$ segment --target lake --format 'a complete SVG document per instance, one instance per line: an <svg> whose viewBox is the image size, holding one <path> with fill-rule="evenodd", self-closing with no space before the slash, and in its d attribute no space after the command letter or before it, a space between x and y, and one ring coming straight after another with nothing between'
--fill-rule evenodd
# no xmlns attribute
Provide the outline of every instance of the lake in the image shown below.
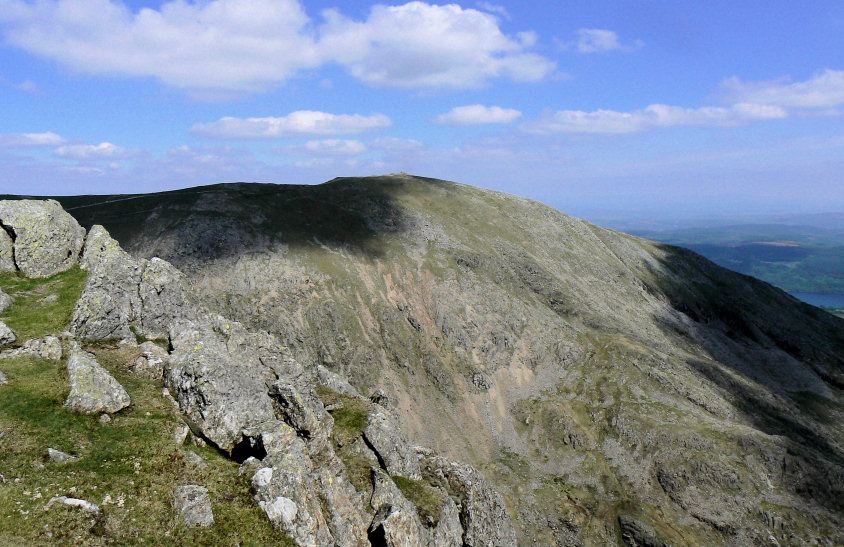
<svg viewBox="0 0 844 547"><path fill-rule="evenodd" d="M844 308L844 294L806 293L808 292L790 292L791 295L807 303L817 306L840 308Z"/></svg>

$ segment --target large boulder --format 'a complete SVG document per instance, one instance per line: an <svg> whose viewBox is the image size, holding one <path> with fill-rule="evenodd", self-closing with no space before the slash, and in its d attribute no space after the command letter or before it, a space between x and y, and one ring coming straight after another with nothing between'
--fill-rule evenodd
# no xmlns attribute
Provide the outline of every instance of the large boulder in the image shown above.
<svg viewBox="0 0 844 547"><path fill-rule="evenodd" d="M244 432L275 418L265 381L260 374L261 365L256 354L246 351L230 352L221 337L212 331L192 323L173 325L170 337L173 349L164 372L164 382L173 395L193 432L212 442L220 449L229 453L244 439Z"/></svg>
<svg viewBox="0 0 844 547"><path fill-rule="evenodd" d="M0 205L0 223L14 242L14 265L28 277L37 278L46 277L64 271L77 264L83 246L85 231L71 215L64 211L56 200L1 200ZM5 246L0 242L0 250Z"/></svg>
<svg viewBox="0 0 844 547"><path fill-rule="evenodd" d="M71 389L64 406L74 411L86 413L114 413L128 406L131 402L129 395L121 385L102 367L98 363L92 354L79 350L75 350L68 359L67 366Z"/></svg>

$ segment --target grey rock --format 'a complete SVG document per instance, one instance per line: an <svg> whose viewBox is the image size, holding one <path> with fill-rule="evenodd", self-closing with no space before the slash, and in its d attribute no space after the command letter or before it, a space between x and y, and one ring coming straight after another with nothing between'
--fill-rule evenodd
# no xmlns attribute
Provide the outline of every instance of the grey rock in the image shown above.
<svg viewBox="0 0 844 547"><path fill-rule="evenodd" d="M186 424L181 426L177 426L174 428L173 435L174 440L177 445L183 445L187 437L190 430Z"/></svg>
<svg viewBox="0 0 844 547"><path fill-rule="evenodd" d="M14 243L9 234L4 230L0 229L0 273L14 271L17 269L14 262Z"/></svg>
<svg viewBox="0 0 844 547"><path fill-rule="evenodd" d="M376 512L368 531L370 542L374 545L386 545L392 547L411 545L423 545L427 542L422 530L422 524L419 519L414 505L406 499L390 478L383 471L373 468L373 493L370 503Z"/></svg>
<svg viewBox="0 0 844 547"><path fill-rule="evenodd" d="M58 504L76 508L95 516L100 515L100 510L99 506L86 500L63 496L56 496L51 498L45 506L45 508L49 508L54 505Z"/></svg>
<svg viewBox="0 0 844 547"><path fill-rule="evenodd" d="M4 322L0 321L0 345L7 345L13 343L17 338L14 332Z"/></svg>
<svg viewBox="0 0 844 547"><path fill-rule="evenodd" d="M430 543L431 547L448 546L458 547L463 545L463 538L464 532L460 520L460 516L459 509L455 503L450 497L446 497L445 502L441 511L437 525L430 533L431 538Z"/></svg>
<svg viewBox="0 0 844 547"><path fill-rule="evenodd" d="M449 491L457 495L460 500L460 520L463 530L463 544L475 546L513 546L517 544L515 530L501 495L490 487L478 471L469 465L450 461L442 457L433 455L430 451L416 447L421 460L424 474L434 480L441 481L448 486Z"/></svg>
<svg viewBox="0 0 844 547"><path fill-rule="evenodd" d="M104 227L100 225L93 225L86 236L80 260L80 268L87 270L93 269L103 258L107 259L117 253L119 253L119 245L117 241L113 239Z"/></svg>
<svg viewBox="0 0 844 547"><path fill-rule="evenodd" d="M206 527L214 524L214 518L209 493L206 487L196 485L181 485L174 488L174 500L173 504L176 511L187 525L192 526Z"/></svg>
<svg viewBox="0 0 844 547"><path fill-rule="evenodd" d="M8 294L0 290L0 313L6 310L14 304L14 299Z"/></svg>
<svg viewBox="0 0 844 547"><path fill-rule="evenodd" d="M374 391L369 397L370 401L383 407L387 409L391 408L392 404L388 396L383 390L379 388Z"/></svg>
<svg viewBox="0 0 844 547"><path fill-rule="evenodd" d="M8 379L6 375L6 374L1 371L0 372L0 385L6 384L8 383Z"/></svg>
<svg viewBox="0 0 844 547"><path fill-rule="evenodd" d="M182 450L181 453L185 460L190 464L196 467L202 468L206 468L209 466L202 457L194 452L190 450Z"/></svg>
<svg viewBox="0 0 844 547"><path fill-rule="evenodd" d="M134 340L135 336L130 328L130 324L140 312L141 300L138 291L143 263L135 260L115 243L105 246L95 259L90 252L82 257L89 270L89 276L80 298L74 307L70 330L73 336L87 340ZM100 233L97 237L102 238L106 236Z"/></svg>
<svg viewBox="0 0 844 547"><path fill-rule="evenodd" d="M275 418L265 382L258 373L260 364L256 355L243 351L230 352L220 337L211 331L190 323L174 325L171 330L171 340L174 348L164 372L164 383L178 403L187 423L195 434L209 440L222 450L231 453L235 446L242 441L244 431Z"/></svg>
<svg viewBox="0 0 844 547"><path fill-rule="evenodd" d="M294 428L299 434L313 443L314 447L324 448L327 444L333 425L333 419L327 411L311 386L286 378L282 378L271 384L268 393L276 403L284 420Z"/></svg>
<svg viewBox="0 0 844 547"><path fill-rule="evenodd" d="M188 290L184 275L169 263L156 256L143 264L138 290L141 302L141 306L135 322L139 333L149 338L167 338L171 325L180 321L194 321L200 319L208 320L201 312L198 303Z"/></svg>
<svg viewBox="0 0 844 547"><path fill-rule="evenodd" d="M84 240L85 231L72 216L63 210L59 203L53 200L2 200L0 204L0 222L5 229L13 233L15 266L27 276L35 278L45 277L64 271L77 264Z"/></svg>
<svg viewBox="0 0 844 547"><path fill-rule="evenodd" d="M654 529L649 525L632 517L624 515L619 515L618 520L622 535L622 539L626 547L666 547L666 544L657 538Z"/></svg>
<svg viewBox="0 0 844 547"><path fill-rule="evenodd" d="M99 422L103 424L107 424L111 422L112 420L111 416L106 413L102 413L98 419Z"/></svg>
<svg viewBox="0 0 844 547"><path fill-rule="evenodd" d="M97 413L101 412L114 413L128 406L131 402L129 395L121 385L102 367L98 363L92 354L82 351L74 351L68 360L67 367L70 383L70 392L65 403L66 407L77 412L90 413Z"/></svg>
<svg viewBox="0 0 844 547"><path fill-rule="evenodd" d="M163 348L151 341L145 341L138 347L144 353L136 359L132 367L132 371L136 373L152 379L162 379L164 367L169 355Z"/></svg>
<svg viewBox="0 0 844 547"><path fill-rule="evenodd" d="M322 385L338 393L355 397L361 397L360 393L346 380L339 375L331 371L322 365L321 364L316 367L316 377L318 382Z"/></svg>
<svg viewBox="0 0 844 547"><path fill-rule="evenodd" d="M48 458L55 463L64 464L68 463L77 459L77 458L71 455L53 448L47 448Z"/></svg>
<svg viewBox="0 0 844 547"><path fill-rule="evenodd" d="M413 479L421 479L421 471L415 450L408 441L399 427L398 423L389 411L379 405L374 404L369 414L367 427L364 431L364 436L368 444L373 447L380 460L384 464L386 471L392 475L399 475Z"/></svg>
<svg viewBox="0 0 844 547"><path fill-rule="evenodd" d="M30 357L43 359L58 360L62 359L62 348L61 341L55 336L49 335L42 338L31 339L24 342L21 347L16 348L0 352L0 358L13 358Z"/></svg>

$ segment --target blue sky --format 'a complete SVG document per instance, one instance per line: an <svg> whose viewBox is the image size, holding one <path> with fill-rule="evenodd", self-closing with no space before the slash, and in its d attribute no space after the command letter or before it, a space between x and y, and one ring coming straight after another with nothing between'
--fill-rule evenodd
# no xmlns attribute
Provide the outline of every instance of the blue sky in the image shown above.
<svg viewBox="0 0 844 547"><path fill-rule="evenodd" d="M405 172L463 182L535 198L570 213L588 217L609 214L665 216L844 210L844 2L637 0L549 2L470 1L454 4L257 0L147 2L111 0L0 0L0 193L59 194L145 192L230 181L317 183L339 176Z"/></svg>

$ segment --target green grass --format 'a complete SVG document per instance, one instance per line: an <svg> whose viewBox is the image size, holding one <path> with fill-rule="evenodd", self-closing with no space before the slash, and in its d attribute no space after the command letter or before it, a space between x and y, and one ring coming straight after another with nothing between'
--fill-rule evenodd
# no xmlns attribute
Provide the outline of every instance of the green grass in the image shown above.
<svg viewBox="0 0 844 547"><path fill-rule="evenodd" d="M368 415L371 404L365 400L340 394L326 387L318 385L316 391L325 405L342 403L342 407L330 411L335 423L332 432L332 439L336 453L346 467L348 478L358 492L371 492L372 488L371 475L371 461L351 448L351 444L362 434L368 423Z"/></svg>
<svg viewBox="0 0 844 547"><path fill-rule="evenodd" d="M66 330L70 324L73 307L81 294L87 279L87 273L76 266L66 271L44 279L30 279L17 272L0 273L0 288L14 298L14 303L0 317L17 335L19 341L41 337L48 334L53 334Z"/></svg>
<svg viewBox="0 0 844 547"><path fill-rule="evenodd" d="M127 390L133 405L114 415L112 423L101 424L96 417L69 412L62 405L69 391L64 363L29 358L5 361L0 364L12 382L0 387L0 469L6 481L0 481L0 544L81 544L90 545L137 544L216 545L292 544L289 539L274 530L249 493L249 476L238 476L238 465L210 448L178 447L172 437L173 428L182 423L176 411L161 395L161 385L129 374L126 369L132 349L92 348L100 361ZM205 529L190 528L180 522L172 507L173 489L180 484L201 484L209 489L216 523ZM83 498L101 506L102 515L97 525L79 511L63 507L44 508L50 497L62 495ZM46 459L48 446L76 455L78 460L61 466ZM199 468L186 462L181 450L192 449L206 460L208 468Z"/></svg>
<svg viewBox="0 0 844 547"><path fill-rule="evenodd" d="M393 475L392 480L408 500L412 502L416 507L417 512L423 524L430 524L434 526L438 524L440 515L447 498L447 494L440 489L434 487L421 480L416 480L398 475Z"/></svg>

